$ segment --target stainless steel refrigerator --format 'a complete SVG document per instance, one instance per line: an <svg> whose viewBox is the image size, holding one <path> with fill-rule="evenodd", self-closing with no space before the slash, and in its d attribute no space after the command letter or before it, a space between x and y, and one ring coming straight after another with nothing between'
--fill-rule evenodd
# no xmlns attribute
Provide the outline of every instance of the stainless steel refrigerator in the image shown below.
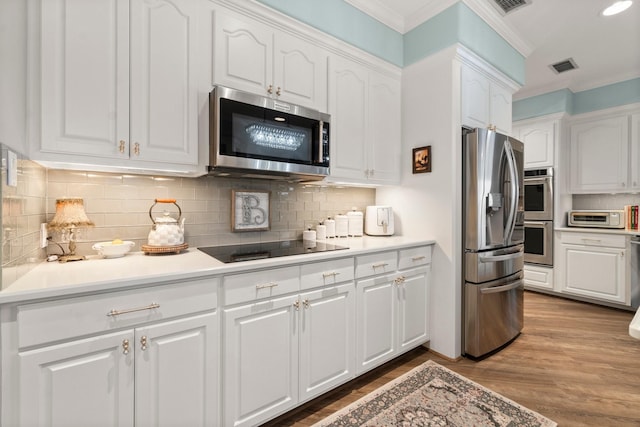
<svg viewBox="0 0 640 427"><path fill-rule="evenodd" d="M523 144L515 139L488 129L463 130L463 276L463 347L465 355L477 358L484 357L508 344L519 335L523 326L523 291L524 229Z"/></svg>

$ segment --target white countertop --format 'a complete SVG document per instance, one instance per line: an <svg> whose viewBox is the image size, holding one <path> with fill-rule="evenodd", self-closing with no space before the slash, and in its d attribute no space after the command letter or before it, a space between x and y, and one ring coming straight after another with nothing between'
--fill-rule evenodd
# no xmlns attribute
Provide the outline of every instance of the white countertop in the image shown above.
<svg viewBox="0 0 640 427"><path fill-rule="evenodd" d="M90 255L87 260L66 263L50 262L42 262L7 288L0 292L0 304L5 303L24 302L42 298L49 298L96 291L114 290L141 285L168 283L202 277L278 267L284 265L326 260L351 256L378 251L399 249L405 247L434 244L434 240L415 239L403 236L373 237L373 236L347 238L329 239L325 242L348 247L350 249L281 257L225 264L209 256L196 248L191 248L179 254L147 255L141 252L129 253L123 257L106 259Z"/></svg>
<svg viewBox="0 0 640 427"><path fill-rule="evenodd" d="M601 228L579 227L556 227L554 231L571 232L584 232L605 234L628 235L640 235L640 230L615 229L609 228Z"/></svg>

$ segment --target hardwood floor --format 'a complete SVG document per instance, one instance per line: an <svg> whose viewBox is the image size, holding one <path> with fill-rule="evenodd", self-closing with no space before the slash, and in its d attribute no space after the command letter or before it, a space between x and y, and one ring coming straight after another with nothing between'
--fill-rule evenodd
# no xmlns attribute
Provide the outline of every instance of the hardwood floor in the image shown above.
<svg viewBox="0 0 640 427"><path fill-rule="evenodd" d="M522 333L510 346L482 361L463 359L456 361L447 360L422 348L415 349L393 361L264 425L266 426L309 426L356 400L427 360L432 360L528 408L551 418L561 426L640 426L640 341L628 336L628 329L633 313L526 291L524 308L525 325Z"/></svg>

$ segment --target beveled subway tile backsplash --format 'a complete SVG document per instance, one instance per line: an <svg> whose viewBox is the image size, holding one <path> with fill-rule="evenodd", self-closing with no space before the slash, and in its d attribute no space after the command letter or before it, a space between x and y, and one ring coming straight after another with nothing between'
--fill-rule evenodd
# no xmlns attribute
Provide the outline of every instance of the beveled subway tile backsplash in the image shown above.
<svg viewBox="0 0 640 427"><path fill-rule="evenodd" d="M94 228L83 230L80 236L77 252L81 254L93 254L91 247L95 242L118 239L135 241L137 250L145 243L152 223L148 212L156 198L175 198L186 220L185 227L185 242L192 247L275 240L299 239L305 227L316 224L324 218L348 211L353 207L361 211L375 202L375 189L325 187L260 180L247 180L209 177L191 178L144 176L71 171L49 170L47 182L47 221L53 217L56 199L66 197L82 197L87 215L95 224ZM231 232L231 190L256 191L270 191L271 222L269 231ZM160 216L165 208L177 217L177 208L172 205L158 204L153 209L153 217ZM55 247L50 247L50 252L55 253Z"/></svg>

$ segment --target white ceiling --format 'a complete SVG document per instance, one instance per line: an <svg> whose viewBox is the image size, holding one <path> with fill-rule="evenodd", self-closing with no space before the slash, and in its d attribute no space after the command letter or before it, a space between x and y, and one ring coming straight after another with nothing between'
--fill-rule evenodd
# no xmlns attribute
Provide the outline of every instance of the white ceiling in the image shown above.
<svg viewBox="0 0 640 427"><path fill-rule="evenodd" d="M514 95L514 100L565 88L576 92L626 80L640 76L640 0L635 0L631 8L621 14L610 17L601 17L600 12L615 0L531 0L530 4L513 11L505 16L500 13L492 0L462 0L526 58L526 81L524 87ZM402 33L406 32L450 6L459 0L345 0L387 25ZM572 57L579 68L557 75L549 65Z"/></svg>

